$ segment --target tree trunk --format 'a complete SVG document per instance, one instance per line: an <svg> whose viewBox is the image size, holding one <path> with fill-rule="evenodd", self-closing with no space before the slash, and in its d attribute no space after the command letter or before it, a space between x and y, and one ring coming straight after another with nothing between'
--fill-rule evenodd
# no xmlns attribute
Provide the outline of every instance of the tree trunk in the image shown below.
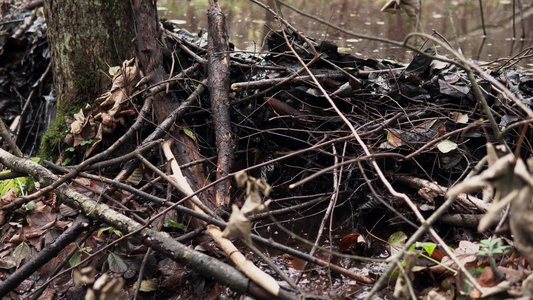
<svg viewBox="0 0 533 300"><path fill-rule="evenodd" d="M58 98L57 107L58 112L70 112L77 107L77 109L91 102L109 86L110 81L106 76L109 67L121 65L123 60L132 58L135 52L132 40L134 36L134 27L130 2L122 0L104 1L76 0L44 0L44 8L47 25L47 33L50 46L54 75L54 84Z"/></svg>
<svg viewBox="0 0 533 300"><path fill-rule="evenodd" d="M47 32L53 68L55 90L57 98L57 119L53 121L48 132L42 137L40 154L42 158L55 161L62 157L61 151L67 147L65 143L65 135L66 127L65 116L70 116L88 104L94 106L93 101L111 85L108 73L109 67L122 65L122 62L135 56L135 45L132 41L135 36L132 9L130 1L122 0L99 1L81 0L44 0L44 9L47 26Z"/></svg>

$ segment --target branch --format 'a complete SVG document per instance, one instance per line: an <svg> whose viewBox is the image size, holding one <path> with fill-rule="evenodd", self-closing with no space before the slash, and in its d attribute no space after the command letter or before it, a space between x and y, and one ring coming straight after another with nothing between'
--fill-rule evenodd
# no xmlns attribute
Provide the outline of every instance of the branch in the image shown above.
<svg viewBox="0 0 533 300"><path fill-rule="evenodd" d="M242 293L246 292L249 284L249 279L233 267L226 264L214 258L190 249L184 245L174 240L166 232L156 232L142 225L119 213L102 203L98 203L87 197L75 191L65 184L61 184L55 191L63 203L80 210L88 217L102 221L125 233L137 231L137 235L145 245L177 261L186 263L205 276L214 278L218 282L229 287L233 290ZM52 172L32 161L18 158L1 149L0 150L0 162L14 171L28 174L40 182L42 186L50 185L56 181L56 177Z"/></svg>
<svg viewBox="0 0 533 300"><path fill-rule="evenodd" d="M211 98L212 116L214 124L218 154L217 170L216 177L218 180L231 172L236 144L231 128L229 92L230 81L229 83L230 67L229 48L228 35L225 23L225 18L219 7L218 0L209 0L210 5L208 13L208 85ZM216 205L229 204L229 196L230 182L229 181L223 181L216 185Z"/></svg>
<svg viewBox="0 0 533 300"><path fill-rule="evenodd" d="M73 224L58 237L53 243L49 244L41 251L29 261L24 264L17 270L0 283L0 297L7 295L10 291L14 289L23 281L42 266L47 263L63 249L73 241L86 229L90 222L85 217L80 215Z"/></svg>

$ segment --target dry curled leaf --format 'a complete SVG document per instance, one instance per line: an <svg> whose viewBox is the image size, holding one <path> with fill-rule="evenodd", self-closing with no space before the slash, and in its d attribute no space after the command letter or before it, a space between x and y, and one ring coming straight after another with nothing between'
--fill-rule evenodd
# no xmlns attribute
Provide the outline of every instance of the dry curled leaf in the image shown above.
<svg viewBox="0 0 533 300"><path fill-rule="evenodd" d="M404 10L408 16L413 17L417 17L420 13L420 1L418 0L390 0L382 7L381 12L395 13L399 10Z"/></svg>
<svg viewBox="0 0 533 300"><path fill-rule="evenodd" d="M272 189L264 179L257 179L248 175L244 172L238 172L235 176L235 180L240 188L246 187L246 199L243 206L240 210L236 204L232 205L232 213L229 220L228 225L223 232L223 237L229 238L232 237L238 237L243 238L250 242L251 242L251 222L248 216L252 214L267 211L270 200L262 202L261 194L268 196Z"/></svg>
<svg viewBox="0 0 533 300"><path fill-rule="evenodd" d="M250 219L246 217L238 207L237 205L233 204L232 207L232 213L229 220L228 225L223 231L222 236L226 238L243 238L251 243L251 223Z"/></svg>

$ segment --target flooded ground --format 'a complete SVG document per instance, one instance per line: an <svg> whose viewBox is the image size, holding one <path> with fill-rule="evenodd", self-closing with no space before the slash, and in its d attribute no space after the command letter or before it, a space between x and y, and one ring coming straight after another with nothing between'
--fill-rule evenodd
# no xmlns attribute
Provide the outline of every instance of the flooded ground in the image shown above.
<svg viewBox="0 0 533 300"><path fill-rule="evenodd" d="M455 26L460 46L467 57L478 60L489 61L514 55L533 45L533 2L522 0L525 32L525 39L521 42L522 28L517 3L516 12L516 40L513 40L513 1L483 1L483 8L488 37L483 42L480 10L478 1L452 1L453 21L450 17L448 1L440 1L424 0L422 6L421 27L423 32L431 34L434 29L454 45L453 22ZM405 13L391 14L379 12L387 1L361 0L287 0L286 2L305 12L319 17L339 26L360 34L377 36L399 41L415 29L415 22L410 21ZM262 51L263 39L270 29L280 29L277 21L268 13L260 7L247 0L226 0L221 2L222 9L227 17L227 24L231 42L238 48L250 51ZM282 6L282 13L284 17L305 34L319 40L327 39L335 41L343 50L364 58L391 59L406 63L413 57L410 52L398 47L367 40L357 39L310 19ZM208 0L164 0L157 2L162 6L159 17L178 21L185 28L192 32L197 32L207 29L207 18ZM533 58L521 63L522 67L533 68ZM265 4L274 7L274 0L263 0Z"/></svg>

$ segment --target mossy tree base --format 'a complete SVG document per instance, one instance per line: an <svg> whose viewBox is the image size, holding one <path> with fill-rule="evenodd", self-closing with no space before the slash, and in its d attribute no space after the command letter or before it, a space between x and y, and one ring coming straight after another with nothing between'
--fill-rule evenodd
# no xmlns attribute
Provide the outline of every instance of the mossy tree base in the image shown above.
<svg viewBox="0 0 533 300"><path fill-rule="evenodd" d="M41 157L48 159L57 160L62 142L64 145L64 134L66 130L65 117L71 115L88 104L93 105L94 100L104 91L108 88L111 81L107 74L108 67L121 65L123 60L132 58L136 52L133 40L135 34L131 6L129 1L51 0L45 0L44 4L47 23L47 32L53 65L55 90L58 98L57 107L57 119L53 123L48 133L43 137L41 145Z"/></svg>

